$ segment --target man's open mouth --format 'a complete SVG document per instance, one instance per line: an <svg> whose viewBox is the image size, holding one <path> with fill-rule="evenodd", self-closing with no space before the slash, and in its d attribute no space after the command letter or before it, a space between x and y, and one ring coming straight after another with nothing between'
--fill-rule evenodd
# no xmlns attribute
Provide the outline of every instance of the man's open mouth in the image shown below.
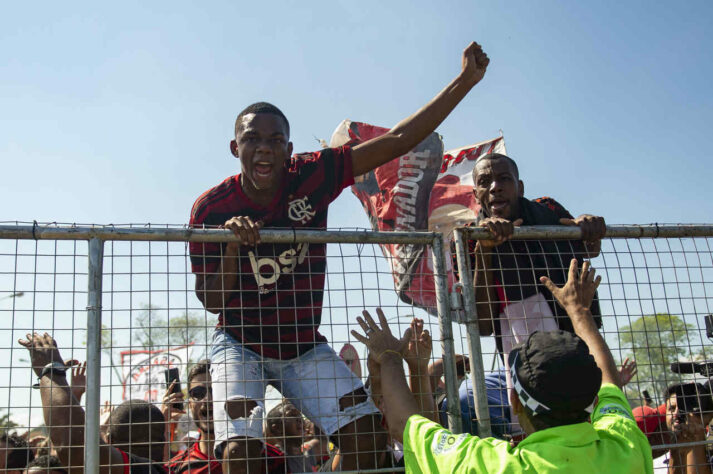
<svg viewBox="0 0 713 474"><path fill-rule="evenodd" d="M268 162L261 161L254 163L254 170L256 175L260 177L269 177L272 172L273 164Z"/></svg>
<svg viewBox="0 0 713 474"><path fill-rule="evenodd" d="M509 205L509 202L505 200L494 200L490 202L490 206L491 210L497 211L503 209Z"/></svg>

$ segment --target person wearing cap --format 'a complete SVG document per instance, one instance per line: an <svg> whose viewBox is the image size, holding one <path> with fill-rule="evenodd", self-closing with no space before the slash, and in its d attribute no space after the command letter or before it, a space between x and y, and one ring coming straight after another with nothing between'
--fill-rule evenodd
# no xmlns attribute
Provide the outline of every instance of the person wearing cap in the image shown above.
<svg viewBox="0 0 713 474"><path fill-rule="evenodd" d="M513 347L522 342L534 331L574 330L564 309L557 305L550 292L537 278L543 274L559 286L566 282L568 262L575 257L581 265L585 258L592 258L598 255L607 228L602 217L586 214L574 218L569 211L552 198L547 197L530 200L524 197L525 187L516 162L505 154L489 153L478 158L473 169L473 193L479 210L472 225L488 229L493 238L468 242L480 335L494 335L497 349L505 366L506 382L502 389L512 389L507 363L509 354ZM582 233L581 239L556 240L510 240L515 227L520 226L578 226ZM601 312L596 294L590 308L597 326L601 327ZM511 410L511 434L518 438L523 434L517 417ZM459 270L452 247L454 275L458 276Z"/></svg>
<svg viewBox="0 0 713 474"><path fill-rule="evenodd" d="M512 405L529 437L515 446L506 441L493 438L484 439L468 434L454 434L417 414L418 408L406 385L401 354L407 341L407 336L400 340L392 335L383 314L379 313L380 327L366 311L358 321L365 334L352 331L353 335L367 346L379 364L388 424L393 436L403 440L406 472L500 472L653 473L651 450L646 438L636 424L630 407L620 387L620 378L612 355L604 339L598 331L589 308L600 279L585 261L579 276L577 259L571 259L568 282L561 289L545 276L541 279L570 317L576 335L567 331L535 332L512 350L509 357L513 387L511 391Z"/></svg>
<svg viewBox="0 0 713 474"><path fill-rule="evenodd" d="M652 457L655 459L667 454L668 449L653 449L654 446L669 444L675 441L672 432L668 430L666 423L666 404L664 403L657 407L641 406L634 408L632 412L639 428L646 436L649 443L652 447Z"/></svg>

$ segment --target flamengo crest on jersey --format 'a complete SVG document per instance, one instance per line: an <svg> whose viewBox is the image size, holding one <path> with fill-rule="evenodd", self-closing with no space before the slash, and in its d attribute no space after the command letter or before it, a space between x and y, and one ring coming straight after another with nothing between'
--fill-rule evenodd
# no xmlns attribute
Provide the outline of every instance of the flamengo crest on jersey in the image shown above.
<svg viewBox="0 0 713 474"><path fill-rule="evenodd" d="M312 205L309 203L307 195L304 198L292 200L288 204L288 217L292 220L305 224L315 216L316 212L312 210Z"/></svg>

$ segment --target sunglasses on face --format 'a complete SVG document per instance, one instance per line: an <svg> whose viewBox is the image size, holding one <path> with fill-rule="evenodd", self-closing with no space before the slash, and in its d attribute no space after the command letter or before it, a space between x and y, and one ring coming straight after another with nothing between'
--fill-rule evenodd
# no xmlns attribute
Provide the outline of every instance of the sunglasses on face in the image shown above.
<svg viewBox="0 0 713 474"><path fill-rule="evenodd" d="M210 391L212 396L212 390L204 386L196 386L188 391L189 397L194 400L203 400Z"/></svg>

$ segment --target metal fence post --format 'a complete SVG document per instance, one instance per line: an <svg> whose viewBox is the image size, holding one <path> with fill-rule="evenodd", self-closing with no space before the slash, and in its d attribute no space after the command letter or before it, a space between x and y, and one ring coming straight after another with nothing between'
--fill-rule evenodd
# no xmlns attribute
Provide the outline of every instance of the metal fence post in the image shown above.
<svg viewBox="0 0 713 474"><path fill-rule="evenodd" d="M485 378L475 296L473 289L473 277L466 245L466 236L462 229L455 229L454 234L457 262L459 270L459 278L463 288L463 304L468 343L471 374L471 382L474 392L474 406L478 423L478 435L483 438L492 436L490 415L487 402L487 395L485 383Z"/></svg>
<svg viewBox="0 0 713 474"><path fill-rule="evenodd" d="M450 304L444 249L443 234L438 234L433 238L432 250L434 269L434 278L436 293L438 318L440 327L447 400L448 428L455 433L462 433L462 424L458 391L454 344Z"/></svg>
<svg viewBox="0 0 713 474"><path fill-rule="evenodd" d="M103 248L104 242L98 238L89 239L88 258L88 295L87 318L87 372L85 429L84 450L84 461L85 473L99 474L100 458L100 437L99 427L101 356L102 298Z"/></svg>

